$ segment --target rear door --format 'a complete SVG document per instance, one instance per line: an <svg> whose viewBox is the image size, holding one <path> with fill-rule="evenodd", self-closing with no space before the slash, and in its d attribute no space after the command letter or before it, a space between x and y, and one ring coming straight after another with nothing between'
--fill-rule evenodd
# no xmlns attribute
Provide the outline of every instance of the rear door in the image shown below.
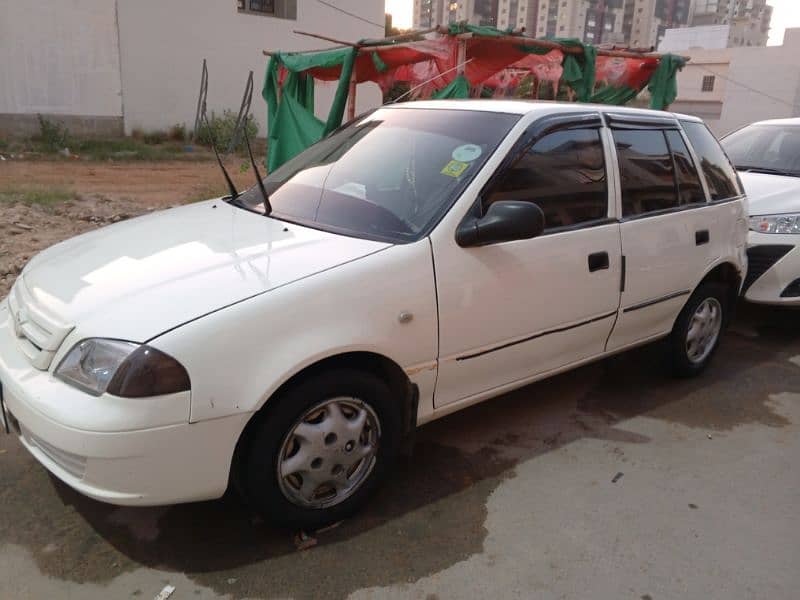
<svg viewBox="0 0 800 600"><path fill-rule="evenodd" d="M716 217L706 201L706 195L693 158L676 120L672 118L633 117L617 115L607 115L615 148L620 177L621 205L620 227L624 268L620 314L607 346L608 351L662 335L670 330L680 310L714 258L711 243Z"/></svg>

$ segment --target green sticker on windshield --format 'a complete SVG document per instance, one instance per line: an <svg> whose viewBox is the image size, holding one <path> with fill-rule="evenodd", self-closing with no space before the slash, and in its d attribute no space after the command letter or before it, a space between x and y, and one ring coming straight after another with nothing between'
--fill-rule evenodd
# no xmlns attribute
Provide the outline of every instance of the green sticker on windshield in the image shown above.
<svg viewBox="0 0 800 600"><path fill-rule="evenodd" d="M458 177L469 167L469 163L459 161L455 160L451 160L442 170L441 173L448 176L453 177Z"/></svg>

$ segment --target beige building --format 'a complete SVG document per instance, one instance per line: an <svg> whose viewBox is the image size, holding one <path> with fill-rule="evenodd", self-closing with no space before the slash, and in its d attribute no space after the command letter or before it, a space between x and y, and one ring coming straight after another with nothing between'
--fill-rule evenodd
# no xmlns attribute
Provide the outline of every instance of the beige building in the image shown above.
<svg viewBox="0 0 800 600"><path fill-rule="evenodd" d="M744 47L713 49L689 49L680 53L690 56L691 60L678 75L678 99L670 106L672 110L695 115L704 119L718 136L755 121L768 119L800 116L800 44L800 28L786 30L783 46Z"/></svg>
<svg viewBox="0 0 800 600"><path fill-rule="evenodd" d="M0 1L0 134L28 135L38 132L37 113L62 122L76 135L130 133L133 128L163 129L180 123L193 127L203 59L208 59L209 77L208 110L239 109L248 71L255 71L257 96L263 82L266 60L261 51L267 47L286 51L319 48L324 42L292 33L294 29L322 33L345 41L384 36L384 0L337 0L334 9L323 4L293 0L218 0L200 3L195 0L73 0L48 3ZM375 83L359 84L358 107L364 109L380 104L381 94ZM316 87L317 115L326 114L335 91L335 84L321 84ZM261 125L259 136L264 135L266 123L265 106L258 96L253 101L253 113Z"/></svg>

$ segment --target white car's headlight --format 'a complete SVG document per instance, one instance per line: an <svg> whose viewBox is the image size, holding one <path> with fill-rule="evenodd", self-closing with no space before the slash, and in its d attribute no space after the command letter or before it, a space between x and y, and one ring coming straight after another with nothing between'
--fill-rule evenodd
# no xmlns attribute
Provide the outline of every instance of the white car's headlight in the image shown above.
<svg viewBox="0 0 800 600"><path fill-rule="evenodd" d="M763 233L790 234L800 234L800 214L779 214L775 215L752 216L749 220L749 226L752 231Z"/></svg>
<svg viewBox="0 0 800 600"><path fill-rule="evenodd" d="M72 348L61 362L54 373L58 378L92 395L99 396L105 393L123 397L146 397L173 393L190 390L190 380L185 368L173 358L154 348L126 341L97 338L82 340Z"/></svg>

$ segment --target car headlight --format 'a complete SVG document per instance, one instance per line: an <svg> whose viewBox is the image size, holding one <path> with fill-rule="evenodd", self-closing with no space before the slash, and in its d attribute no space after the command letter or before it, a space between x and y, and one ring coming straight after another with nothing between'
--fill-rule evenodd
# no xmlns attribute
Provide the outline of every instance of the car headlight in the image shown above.
<svg viewBox="0 0 800 600"><path fill-rule="evenodd" d="M790 234L800 234L800 214L780 214L776 215L752 216L749 220L749 226L752 231L763 233Z"/></svg>
<svg viewBox="0 0 800 600"><path fill-rule="evenodd" d="M61 362L54 373L58 378L88 393L97 396L107 393L118 396L131 398L155 396L190 390L190 379L184 367L173 358L152 347L125 341L99 338L92 338L81 341L70 350Z"/></svg>

